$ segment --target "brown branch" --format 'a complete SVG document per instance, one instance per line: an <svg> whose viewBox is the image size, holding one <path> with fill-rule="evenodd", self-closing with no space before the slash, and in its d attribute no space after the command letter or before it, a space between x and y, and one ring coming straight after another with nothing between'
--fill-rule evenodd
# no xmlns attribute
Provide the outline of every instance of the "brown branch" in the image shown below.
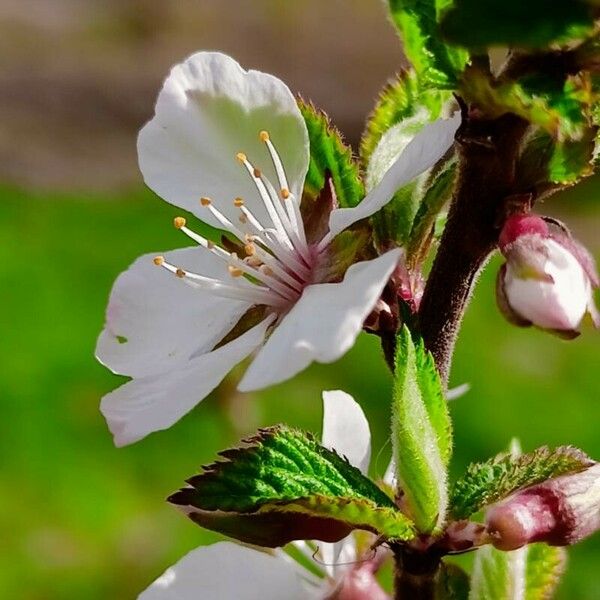
<svg viewBox="0 0 600 600"><path fill-rule="evenodd" d="M528 122L510 113L493 120L481 118L476 109L469 112L463 107L463 123L457 134L460 167L457 187L451 206L448 219L419 310L419 327L427 348L432 352L443 381L447 384L455 342L463 315L479 272L496 246L499 229L499 218L504 199L514 194L515 166L520 144Z"/></svg>

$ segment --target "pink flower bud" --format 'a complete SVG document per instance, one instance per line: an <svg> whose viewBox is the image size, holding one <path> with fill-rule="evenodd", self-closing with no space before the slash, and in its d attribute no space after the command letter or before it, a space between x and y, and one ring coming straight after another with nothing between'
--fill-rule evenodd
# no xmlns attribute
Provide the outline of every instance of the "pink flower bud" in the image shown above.
<svg viewBox="0 0 600 600"><path fill-rule="evenodd" d="M577 474L561 476L519 491L489 509L486 516L487 529L495 548L506 551L514 550L530 543L541 542L559 546L571 545L592 534L600 528L600 463L595 465Z"/></svg>
<svg viewBox="0 0 600 600"><path fill-rule="evenodd" d="M578 329L586 313L590 313L596 326L600 328L600 317L593 301L593 288L598 287L599 281L594 261L586 249L570 237L565 230L536 215L515 214L507 219L499 238L499 247L506 260L497 276L497 299L500 309L509 321L520 326L535 326L552 332L566 338L572 338L578 336Z"/></svg>

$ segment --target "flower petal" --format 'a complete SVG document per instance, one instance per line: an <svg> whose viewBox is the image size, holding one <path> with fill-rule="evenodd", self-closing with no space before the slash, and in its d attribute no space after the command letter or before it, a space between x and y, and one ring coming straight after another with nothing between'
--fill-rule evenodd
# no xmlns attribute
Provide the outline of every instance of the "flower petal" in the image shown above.
<svg viewBox="0 0 600 600"><path fill-rule="evenodd" d="M117 278L111 293L107 311L105 328L98 339L96 354L98 360L114 372L134 377L163 373L188 361L193 354L207 351L225 336L250 306L249 302L220 298L211 293L189 287L185 282L153 264L153 254L140 257L124 272ZM185 269L221 279L228 278L226 265L211 253L199 247L178 250L166 253L165 257L170 262Z"/></svg>
<svg viewBox="0 0 600 600"><path fill-rule="evenodd" d="M122 446L130 444L141 439L150 433L168 428L177 421L210 393L221 381L231 368L255 350L263 341L267 328L274 318L273 314L259 324L231 342L215 350L196 357L177 368L163 374L151 375L130 381L104 397L101 403L101 410L114 437L115 445Z"/></svg>
<svg viewBox="0 0 600 600"><path fill-rule="evenodd" d="M461 122L460 113L456 112L453 117L445 120L441 119L427 125L416 135L386 173L380 182L356 207L339 209L332 211L329 222L330 231L333 237L357 221L369 217L386 205L399 189L436 164L450 148L454 142L454 136Z"/></svg>
<svg viewBox="0 0 600 600"><path fill-rule="evenodd" d="M223 228L210 212L198 202L204 196L212 198L216 207L236 223L240 212L234 208L233 199L242 196L247 206L264 225L271 226L252 179L244 167L235 158L240 151L277 186L277 181L268 150L259 137L259 132L267 130L282 159L292 193L300 199L309 159L308 135L305 124L293 95L284 83L274 76L256 71L246 71L233 59L221 53L199 52L173 68L159 95L154 118L141 130L138 140L139 164L147 185L168 202L192 212L211 225Z"/></svg>
<svg viewBox="0 0 600 600"><path fill-rule="evenodd" d="M361 330L364 321L375 305L381 294L401 255L401 249L395 249L373 260L355 264L348 269L342 282L310 285L306 288L296 304L276 328L264 347L255 358L238 387L242 391L256 390L286 380L304 369L313 361L329 363L338 359L350 349Z"/></svg>
<svg viewBox="0 0 600 600"><path fill-rule="evenodd" d="M198 548L190 552L170 568L139 596L139 600L225 600L229 599L244 600L280 600L284 598L292 600L303 600L310 597L296 569L281 558L229 542L220 542L212 545Z"/></svg>
<svg viewBox="0 0 600 600"><path fill-rule="evenodd" d="M322 439L323 446L336 451L340 455L346 457L350 463L366 474L369 466L371 450L371 436L368 422L360 405L348 394L340 390L323 391L323 403L324 409Z"/></svg>

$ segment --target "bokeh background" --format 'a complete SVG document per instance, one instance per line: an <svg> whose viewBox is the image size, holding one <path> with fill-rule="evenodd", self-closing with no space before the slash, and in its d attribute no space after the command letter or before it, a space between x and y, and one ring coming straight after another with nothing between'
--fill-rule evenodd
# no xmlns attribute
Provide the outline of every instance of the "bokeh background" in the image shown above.
<svg viewBox="0 0 600 600"><path fill-rule="evenodd" d="M135 133L150 116L160 83L171 65L197 49L219 49L236 57L243 65L273 73L326 110L355 145L380 86L404 64L400 47L379 0L201 0L0 0L0 546L0 597L30 600L131 599L188 550L217 538L200 530L164 502L164 498L221 449L257 427L282 421L320 433L320 390L342 388L358 398L371 421L374 438L373 474L382 474L389 457L388 424L390 382L375 339L365 335L347 356L333 366L313 366L293 381L254 395L235 394L235 373L216 393L169 431L154 434L133 447L115 450L98 409L99 398L122 381L94 362L93 353L111 283L140 253L177 247L183 242L170 225L176 211L143 188L136 164ZM600 458L598 356L599 336L588 328L579 340L568 344L534 331L516 330L504 322L495 307L493 285L498 259L493 260L481 279L459 340L452 383L469 383L472 391L452 404L456 436L455 473L459 473L470 460L484 459L506 447L512 435L520 438L525 448L572 443ZM583 241L599 256L598 182L592 180L552 201L546 211L564 218ZM600 598L599 536L570 550L570 566L559 593L562 599Z"/></svg>

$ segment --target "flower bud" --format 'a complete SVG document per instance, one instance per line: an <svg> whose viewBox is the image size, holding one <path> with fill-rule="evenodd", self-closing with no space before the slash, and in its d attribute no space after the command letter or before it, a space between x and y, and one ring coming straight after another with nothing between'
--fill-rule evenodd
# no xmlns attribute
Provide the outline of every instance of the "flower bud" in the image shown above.
<svg viewBox="0 0 600 600"><path fill-rule="evenodd" d="M584 247L570 237L567 231L558 225L551 228L553 222L533 214L515 214L507 219L499 238L499 247L506 260L498 274L496 291L499 308L510 322L519 326L536 326L569 339L577 336L579 327L586 313L590 313L596 326L600 327L600 317L593 301L593 288L600 284L593 259Z"/></svg>
<svg viewBox="0 0 600 600"><path fill-rule="evenodd" d="M517 492L489 509L486 516L487 529L493 545L498 549L506 551L514 550L530 543L545 542L551 545L562 546L573 544L590 535L600 528L600 463L576 474L561 476Z"/></svg>

